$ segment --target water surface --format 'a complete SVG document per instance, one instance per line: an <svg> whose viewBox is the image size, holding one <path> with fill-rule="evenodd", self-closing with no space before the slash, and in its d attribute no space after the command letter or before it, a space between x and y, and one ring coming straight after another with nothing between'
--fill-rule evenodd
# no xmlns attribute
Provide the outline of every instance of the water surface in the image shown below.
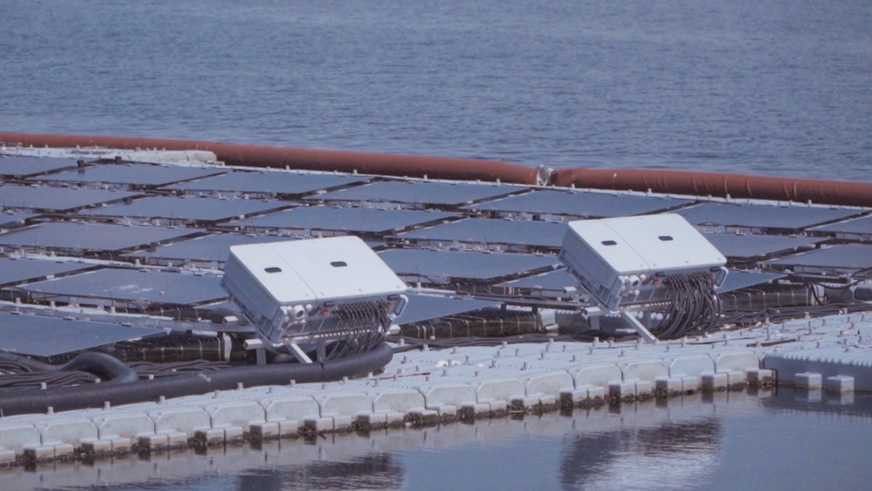
<svg viewBox="0 0 872 491"><path fill-rule="evenodd" d="M6 0L0 3L0 62L0 131L178 138L381 152L502 159L522 165L667 168L869 181L872 162L872 4L866 0L788 0L719 2L713 0L613 1L395 1L278 0L104 1Z"/></svg>

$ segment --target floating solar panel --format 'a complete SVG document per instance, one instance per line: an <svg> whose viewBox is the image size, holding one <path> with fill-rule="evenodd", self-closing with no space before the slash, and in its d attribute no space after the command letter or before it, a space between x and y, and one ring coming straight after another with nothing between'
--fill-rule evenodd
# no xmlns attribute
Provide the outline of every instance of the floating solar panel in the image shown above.
<svg viewBox="0 0 872 491"><path fill-rule="evenodd" d="M226 294L220 286L220 276L205 276L157 271L144 271L128 269L106 268L97 270L29 284L19 288L30 293L31 298L40 300L73 299L81 303L103 305L126 305L145 310L152 305L196 305L226 298Z"/></svg>
<svg viewBox="0 0 872 491"><path fill-rule="evenodd" d="M287 207L288 203L274 200L268 201L249 199L225 199L204 197L200 198L187 198L164 196L158 196L115 205L86 210L80 215L144 218L160 218L177 221L216 221L262 213L281 208Z"/></svg>
<svg viewBox="0 0 872 491"><path fill-rule="evenodd" d="M6 246L38 250L55 249L77 252L107 251L112 252L162 243L167 241L200 233L198 229L145 226L129 226L105 224L57 222L59 223L42 223L37 225L0 234L0 246Z"/></svg>
<svg viewBox="0 0 872 491"><path fill-rule="evenodd" d="M858 214L858 210L829 208L810 206L779 206L744 204L716 203L705 203L675 211L684 216L690 223L701 226L744 227L758 229L775 229L795 231Z"/></svg>
<svg viewBox="0 0 872 491"><path fill-rule="evenodd" d="M52 181L72 183L99 183L129 185L137 187L166 185L203 177L220 174L227 171L216 167L210 168L200 167L166 166L147 164L100 164L87 167L34 178L43 181Z"/></svg>
<svg viewBox="0 0 872 491"><path fill-rule="evenodd" d="M55 276L92 267L93 265L80 263L68 262L59 262L44 260L12 259L8 258L0 258L0 286L7 286L31 280L51 278Z"/></svg>
<svg viewBox="0 0 872 491"><path fill-rule="evenodd" d="M802 250L812 249L814 245L825 240L825 238L760 235L717 233L712 233L704 235L723 255L729 258L738 258L742 259L771 257L772 255L790 253Z"/></svg>
<svg viewBox="0 0 872 491"><path fill-rule="evenodd" d="M561 264L556 256L545 256L525 254L498 254L478 252L438 251L408 249L393 249L379 253L379 257L396 273L408 281L430 284L443 284L460 281L489 282L526 274L530 274L558 268Z"/></svg>
<svg viewBox="0 0 872 491"><path fill-rule="evenodd" d="M449 245L455 242L479 245L485 247L492 245L507 245L513 250L526 250L530 248L541 248L560 249L567 230L567 224L539 221L480 219L465 219L425 229L400 234L396 237L401 240L408 240L429 245Z"/></svg>
<svg viewBox="0 0 872 491"><path fill-rule="evenodd" d="M352 208L308 207L303 207L258 217L228 223L228 225L258 229L280 229L336 231L354 233L384 234L418 225L437 222L456 216L450 213L403 210L387 210Z"/></svg>
<svg viewBox="0 0 872 491"><path fill-rule="evenodd" d="M840 238L854 238L867 239L872 238L872 216L865 216L853 219L812 228L808 231L818 234L822 234L833 235Z"/></svg>
<svg viewBox="0 0 872 491"><path fill-rule="evenodd" d="M465 297L459 298L417 294L407 294L408 302L402 314L393 322L398 325L411 324L453 315L476 311L486 308L495 308L500 306L498 302L473 299Z"/></svg>
<svg viewBox="0 0 872 491"><path fill-rule="evenodd" d="M176 265L192 262L201 263L213 263L217 266L226 262L230 246L258 243L263 243L290 240L286 237L262 236L250 236L235 234L216 234L183 241L157 247L154 251L139 251L124 255L128 257L139 258L150 264L165 265L169 263Z"/></svg>
<svg viewBox="0 0 872 491"><path fill-rule="evenodd" d="M86 189L46 186L19 186L6 184L0 187L0 208L7 208L58 211L65 211L132 198L142 193L138 193L112 190Z"/></svg>
<svg viewBox="0 0 872 491"><path fill-rule="evenodd" d="M0 157L0 176L14 177L19 178L26 177L71 167L77 167L77 159L61 158L46 158L13 156Z"/></svg>
<svg viewBox="0 0 872 491"><path fill-rule="evenodd" d="M766 264L781 269L786 268L798 273L818 273L851 274L860 271L864 271L867 278L872 267L872 245L846 244L848 245L836 245L815 250L776 260L767 261Z"/></svg>
<svg viewBox="0 0 872 491"><path fill-rule="evenodd" d="M497 286L513 289L534 291L537 292L556 292L562 294L566 288L572 287L579 291L583 291L583 288L576 278L566 269L561 269L556 271L502 283Z"/></svg>
<svg viewBox="0 0 872 491"><path fill-rule="evenodd" d="M413 181L383 181L348 189L336 191L308 198L313 199L331 201L360 201L391 202L415 205L459 206L486 199L491 199L527 189L519 186L488 184Z"/></svg>
<svg viewBox="0 0 872 491"><path fill-rule="evenodd" d="M106 345L148 337L165 335L163 330L118 325L114 324L27 315L14 315L0 312L0 350L41 357L49 357L74 352Z"/></svg>
<svg viewBox="0 0 872 491"><path fill-rule="evenodd" d="M7 229L12 229L24 227L30 219L40 216L39 214L33 213L25 213L8 212L0 214L0 230Z"/></svg>
<svg viewBox="0 0 872 491"><path fill-rule="evenodd" d="M669 210L692 203L690 200L662 197L645 196L629 194L611 194L590 192L538 190L529 193L505 198L495 201L472 205L464 208L471 210L513 214L564 215L575 217L612 217L645 214Z"/></svg>
<svg viewBox="0 0 872 491"><path fill-rule="evenodd" d="M721 286L716 288L716 293L721 294L732 291L768 284L778 279L786 277L786 275L777 273L769 273L753 271L748 271L730 270L724 282Z"/></svg>
<svg viewBox="0 0 872 491"><path fill-rule="evenodd" d="M195 192L221 192L252 193L276 195L302 195L311 193L369 181L371 178L344 174L330 174L287 172L234 172L171 186L167 189Z"/></svg>

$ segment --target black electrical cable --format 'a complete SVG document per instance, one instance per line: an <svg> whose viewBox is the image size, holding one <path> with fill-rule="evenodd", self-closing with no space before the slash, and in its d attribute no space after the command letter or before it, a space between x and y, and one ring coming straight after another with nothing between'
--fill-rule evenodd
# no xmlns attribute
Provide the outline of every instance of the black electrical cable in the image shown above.
<svg viewBox="0 0 872 491"><path fill-rule="evenodd" d="M339 319L338 330L348 331L345 338L330 345L327 350L326 355L327 360L339 359L359 353L369 351L383 342L390 323L386 304L377 304L362 303L345 305L337 309L334 313Z"/></svg>
<svg viewBox="0 0 872 491"><path fill-rule="evenodd" d="M0 392L0 417L16 414L45 412L49 406L59 411L101 406L106 402L115 405L156 400L160 397L170 398L237 388L240 383L245 387L263 385L287 385L292 379L300 383L321 382L358 377L380 370L390 362L393 352L387 344L383 343L371 351L353 356L322 363L291 363L236 366L228 369L201 371L194 373L184 373L140 381L135 371L125 366L137 379L132 381L123 375L102 383L40 390L32 389Z"/></svg>
<svg viewBox="0 0 872 491"><path fill-rule="evenodd" d="M95 381L111 381L121 383L135 381L139 378L137 372L115 358L104 353L86 352L80 354L70 362L62 365L53 365L45 363L12 353L4 352L0 354L0 361L6 369L16 373L5 375L0 383L0 387L17 387L24 386L27 380L38 386L42 382L53 385L94 382Z"/></svg>
<svg viewBox="0 0 872 491"><path fill-rule="evenodd" d="M0 391L12 390L31 389L39 387L43 384L47 387L54 387L87 384L96 382L98 377L90 373L78 371L60 372L36 372L14 373L4 373L0 378Z"/></svg>
<svg viewBox="0 0 872 491"><path fill-rule="evenodd" d="M670 339L682 337L695 332L704 332L710 330L716 325L721 309L720 301L714 289L713 281L710 275L704 272L674 275L664 279L663 285L666 291L665 306L657 310L663 315L660 322L652 330L652 334L662 339Z"/></svg>
<svg viewBox="0 0 872 491"><path fill-rule="evenodd" d="M819 317L849 313L872 311L872 304L866 303L856 303L854 304L833 304L806 306L798 306L771 308L760 311L760 310L735 311L727 312L720 318L715 327L718 328L728 325L746 326L758 324L762 322L779 322L806 317Z"/></svg>
<svg viewBox="0 0 872 491"><path fill-rule="evenodd" d="M231 364L224 362L218 362L203 360L192 360L190 361L162 363L144 362L132 362L127 364L139 374L140 379L150 376L157 377L164 377L184 373L194 373L232 368Z"/></svg>

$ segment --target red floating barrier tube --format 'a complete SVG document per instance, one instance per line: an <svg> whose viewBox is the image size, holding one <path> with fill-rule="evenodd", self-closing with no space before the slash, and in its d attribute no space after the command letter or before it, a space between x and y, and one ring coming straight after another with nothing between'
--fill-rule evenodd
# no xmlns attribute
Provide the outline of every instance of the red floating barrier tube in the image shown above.
<svg viewBox="0 0 872 491"><path fill-rule="evenodd" d="M533 168L491 160L385 154L180 140L94 136L47 135L16 133L0 133L0 141L10 146L57 147L96 147L128 149L201 150L213 152L219 160L234 166L284 168L396 176L453 180L478 180L532 185L547 184L564 187L575 186L581 188L637 191L702 196L742 198L849 206L872 207L872 184L866 183L665 170L631 169L593 169L579 168L555 170L549 173L543 168Z"/></svg>
<svg viewBox="0 0 872 491"><path fill-rule="evenodd" d="M39 147L99 147L125 149L199 150L212 151L220 161L232 166L286 168L305 170L332 171L406 177L459 180L476 180L535 185L540 183L540 169L487 160L386 154L280 147L180 140L92 136L46 135L13 133L0 133L0 141L10 146L15 145Z"/></svg>
<svg viewBox="0 0 872 491"><path fill-rule="evenodd" d="M574 186L582 188L646 191L650 190L657 193L757 199L808 203L872 207L872 184L864 183L744 175L658 170L622 169L577 169L556 170L552 174L552 184L559 186Z"/></svg>

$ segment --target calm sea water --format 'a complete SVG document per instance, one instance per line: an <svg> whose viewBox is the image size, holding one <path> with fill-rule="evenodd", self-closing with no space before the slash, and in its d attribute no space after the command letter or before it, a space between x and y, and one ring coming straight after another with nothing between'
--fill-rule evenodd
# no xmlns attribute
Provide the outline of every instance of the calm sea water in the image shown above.
<svg viewBox="0 0 872 491"><path fill-rule="evenodd" d="M185 1L1 0L0 9L0 131L180 138L382 152L503 159L522 165L668 168L869 181L872 164L872 48L872 4L867 0L735 0L633 0L367 1L305 0L285 1L191 0Z"/></svg>
<svg viewBox="0 0 872 491"><path fill-rule="evenodd" d="M872 162L872 4L867 0L826 0L490 1L310 0L278 1L190 0L186 1L0 0L0 131L176 138L381 152L502 159L522 165L665 168L869 181ZM402 433L394 445L349 439L378 449L349 451L349 442L273 447L167 460L165 464L206 470L179 478L146 478L128 489L303 489L310 488L507 489L602 488L781 489L870 489L870 404L867 398L846 406L837 401L810 403L789 395L751 404L719 404L704 415L664 419L665 409L649 406L653 423L614 424L623 416L606 412L601 428L578 416L454 426L440 431ZM156 463L131 461L129 473L146 475ZM299 448L316 452L315 458L299 458ZM243 455L259 463L239 467Z"/></svg>

